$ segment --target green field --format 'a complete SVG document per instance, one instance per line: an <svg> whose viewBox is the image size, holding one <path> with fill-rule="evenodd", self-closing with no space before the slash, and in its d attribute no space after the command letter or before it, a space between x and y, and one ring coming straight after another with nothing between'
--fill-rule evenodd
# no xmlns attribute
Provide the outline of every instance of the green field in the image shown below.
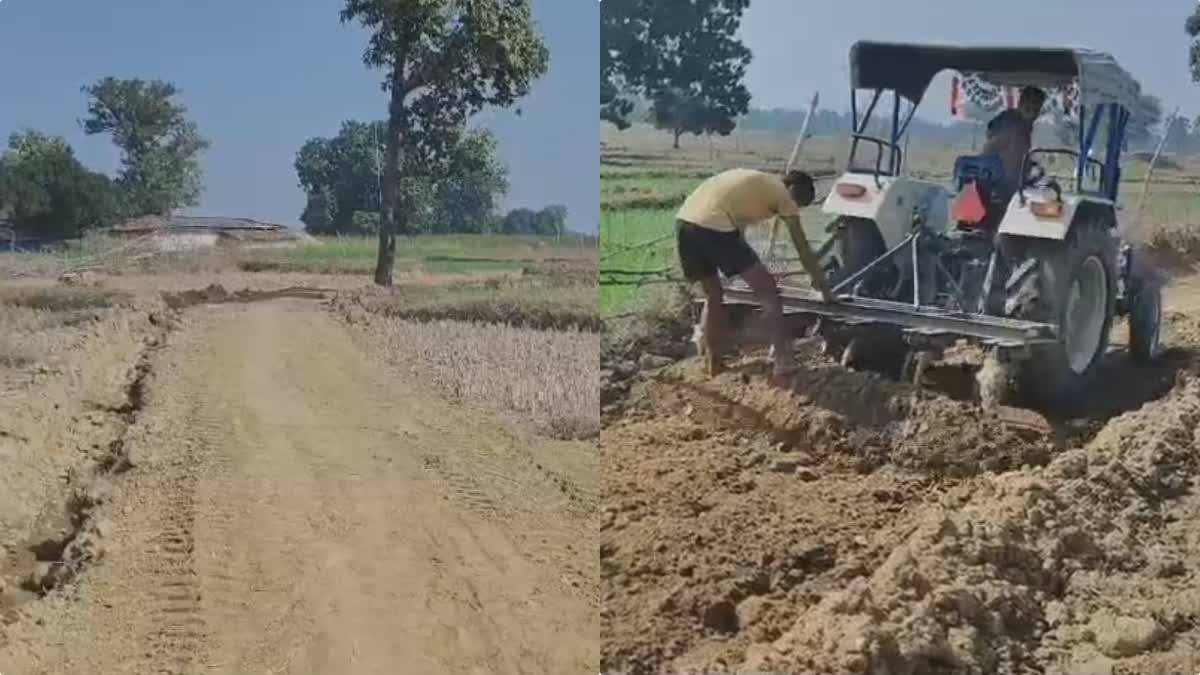
<svg viewBox="0 0 1200 675"><path fill-rule="evenodd" d="M660 277L679 277L672 238L649 246L638 246L672 233L675 212L690 190L711 174L726 168L745 167L779 172L786 164L794 138L743 131L711 142L685 137L681 150L672 149L670 135L636 125L623 132L602 124L601 139L601 278L600 303L602 316L621 316L659 303L672 286ZM1154 245L1200 252L1200 172L1193 167L1160 167L1154 172L1151 188L1140 215L1138 207L1148 163L1134 158L1123 167L1119 218L1130 234ZM800 156L799 166L816 176L818 199L832 188L832 181L844 165L847 146L842 139L809 139ZM970 152L970 148L914 146L909 149L908 170L915 176L949 182L954 157ZM804 210L802 218L811 243L815 246L825 239L824 228L828 220L817 205ZM764 227L749 232L751 241L761 243L767 236ZM1052 175L1071 172L1069 163L1047 167ZM642 272L642 276L617 274L613 271ZM670 268L668 275L644 274ZM638 279L654 281L636 285Z"/></svg>
<svg viewBox="0 0 1200 675"><path fill-rule="evenodd" d="M404 271L420 271L435 274L516 271L547 261L580 261L595 260L596 243L575 237L551 238L498 235L430 235L397 239L397 269ZM249 271L261 271L368 274L374 270L377 252L377 241L370 237L324 237L317 241L288 248L251 250L239 254L239 266Z"/></svg>
<svg viewBox="0 0 1200 675"><path fill-rule="evenodd" d="M617 252L672 233L674 209L628 209L624 210L605 210L601 217L601 249L607 257L602 264L602 269L645 271L676 267L674 241L669 238L652 246L633 249L623 253ZM646 299L643 290L631 285L610 285L600 286L600 304L602 315L607 315L617 310L634 309L639 297Z"/></svg>

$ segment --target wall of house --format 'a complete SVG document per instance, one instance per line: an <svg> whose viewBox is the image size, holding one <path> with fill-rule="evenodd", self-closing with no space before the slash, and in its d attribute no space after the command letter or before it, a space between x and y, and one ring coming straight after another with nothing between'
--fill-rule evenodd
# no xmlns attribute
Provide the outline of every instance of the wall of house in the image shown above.
<svg viewBox="0 0 1200 675"><path fill-rule="evenodd" d="M159 250L165 252L177 252L195 250L214 247L217 243L219 235L211 232L185 233L181 232L159 233L153 238L154 246Z"/></svg>

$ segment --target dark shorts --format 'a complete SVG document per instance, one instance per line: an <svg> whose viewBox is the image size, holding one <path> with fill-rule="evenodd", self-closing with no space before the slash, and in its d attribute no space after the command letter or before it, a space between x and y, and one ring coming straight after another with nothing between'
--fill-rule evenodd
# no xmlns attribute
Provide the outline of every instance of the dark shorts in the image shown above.
<svg viewBox="0 0 1200 675"><path fill-rule="evenodd" d="M742 231L726 232L715 231L695 225L686 221L678 220L676 224L678 254L685 278L691 281L697 281L717 275L718 269L726 278L738 276L754 265L760 262L758 255L745 239Z"/></svg>

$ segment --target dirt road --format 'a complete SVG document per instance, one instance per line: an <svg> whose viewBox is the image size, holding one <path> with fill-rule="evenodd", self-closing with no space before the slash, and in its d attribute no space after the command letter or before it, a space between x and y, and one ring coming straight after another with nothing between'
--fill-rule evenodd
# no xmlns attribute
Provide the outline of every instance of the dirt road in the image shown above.
<svg viewBox="0 0 1200 675"><path fill-rule="evenodd" d="M312 300L279 299L192 309L153 362L138 417L125 443L135 469L119 476L112 499L101 510L106 555L73 588L28 606L29 620L13 625L0 661L2 673L594 673L597 669L597 582L585 462L564 458L562 446L527 439L438 399L390 364Z"/></svg>

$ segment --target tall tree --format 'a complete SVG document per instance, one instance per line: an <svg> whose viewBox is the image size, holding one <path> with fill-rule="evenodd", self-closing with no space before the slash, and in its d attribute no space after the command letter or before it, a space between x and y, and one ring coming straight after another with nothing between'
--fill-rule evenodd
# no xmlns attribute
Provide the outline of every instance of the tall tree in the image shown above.
<svg viewBox="0 0 1200 675"><path fill-rule="evenodd" d="M611 0L600 3L600 118L614 124L620 129L628 128L635 106L632 96L644 91L644 76L646 72L646 63L652 52L645 41L648 31L648 6L645 0Z"/></svg>
<svg viewBox="0 0 1200 675"><path fill-rule="evenodd" d="M374 282L389 287L393 282L396 234L407 222L412 208L400 191L410 178L426 174L430 166L447 161L470 116L486 106L508 107L518 101L548 68L549 53L535 27L529 0L347 0L341 13L342 22L357 21L372 33L362 59L367 66L383 68L387 73L382 86L389 94L378 256Z"/></svg>
<svg viewBox="0 0 1200 675"><path fill-rule="evenodd" d="M523 235L560 236L567 230L565 226L568 212L566 205L552 204L536 211L528 208L520 207L510 210L503 218L500 224L500 231L505 234Z"/></svg>
<svg viewBox="0 0 1200 675"><path fill-rule="evenodd" d="M742 81L752 53L737 37L742 15L749 0L667 0L654 3L650 26L651 41L659 48L646 79L647 90L653 103L653 120L657 128L670 130L674 136L674 147L679 148L679 138L683 133L728 135L735 126L734 119L748 111L750 94Z"/></svg>
<svg viewBox="0 0 1200 675"><path fill-rule="evenodd" d="M742 81L752 53L737 38L741 17L750 0L619 0L601 5L601 118L614 122L620 128L628 127L628 117L634 107L632 96L646 96L652 103L649 118L657 128L671 130L676 148L683 133L728 134L736 127L736 119L747 112L750 95Z"/></svg>
<svg viewBox="0 0 1200 675"><path fill-rule="evenodd" d="M171 82L107 78L81 89L90 96L87 117L81 122L88 135L107 133L122 152L122 170L117 181L131 216L168 214L174 209L197 205L203 188L203 175L199 160L200 155L211 143L200 135L195 124L187 118L187 108L173 99L179 92Z"/></svg>
<svg viewBox="0 0 1200 675"><path fill-rule="evenodd" d="M307 203L301 218L309 232L315 234L378 234L380 199L382 180L378 166L385 151L386 122L345 121L334 138L310 138L296 155L295 166L300 186L307 194ZM507 170L498 158L496 137L489 129L471 129L462 134L448 153L446 160L427 167L424 173L411 172L398 191L402 200L411 205L407 223L410 230L432 232L482 232L491 220L499 199L508 189ZM376 211L375 218L361 214L367 211Z"/></svg>
<svg viewBox="0 0 1200 675"><path fill-rule="evenodd" d="M546 235L560 236L565 232L568 210L566 206L561 204L551 204L538 211L535 217L535 229L539 234Z"/></svg>
<svg viewBox="0 0 1200 675"><path fill-rule="evenodd" d="M1163 132L1165 136L1164 148L1169 152L1180 153L1187 152L1190 148L1192 131L1187 119L1180 114L1166 120Z"/></svg>
<svg viewBox="0 0 1200 675"><path fill-rule="evenodd" d="M449 161L443 174L435 177L432 186L432 212L425 229L436 232L483 232L493 216L501 198L508 190L508 170L498 159L496 138L489 130L480 129L468 131L451 151Z"/></svg>
<svg viewBox="0 0 1200 675"><path fill-rule="evenodd" d="M1131 144L1150 144L1156 136L1155 128L1163 121L1163 110L1161 100L1156 96L1144 93L1139 96L1138 109L1132 111L1126 131L1126 137Z"/></svg>
<svg viewBox="0 0 1200 675"><path fill-rule="evenodd" d="M344 234L362 233L353 226L355 210L379 210L381 188L378 164L382 157L386 122L367 123L349 120L343 122L337 135L332 138L311 138L300 148L294 164L301 187L310 198L305 212L312 220L301 217L309 232L325 234L337 233Z"/></svg>
<svg viewBox="0 0 1200 675"><path fill-rule="evenodd" d="M315 190L306 192L306 204L300 218L304 224L307 232L316 235L337 234L337 226L335 218L335 201L330 190L322 186Z"/></svg>
<svg viewBox="0 0 1200 675"><path fill-rule="evenodd" d="M1199 5L1185 21L1185 32L1190 39L1189 54L1189 68L1193 81L1200 83L1200 6Z"/></svg>
<svg viewBox="0 0 1200 675"><path fill-rule="evenodd" d="M115 187L107 176L86 169L76 158L72 149L63 138L25 130L10 137L7 151L0 155L0 212L6 212L15 229L26 235L53 239L77 237L89 228L112 225L120 213L119 202Z"/></svg>
<svg viewBox="0 0 1200 675"><path fill-rule="evenodd" d="M1149 143L1155 138L1155 128L1161 123L1163 114L1161 102L1156 96L1142 93L1134 109L1130 111L1131 115L1125 132L1126 142L1135 145L1144 145ZM1069 115L1063 111L1059 96L1050 96L1050 108L1056 139L1066 147L1074 147L1079 144L1080 122L1077 108ZM1095 150L1098 154L1101 150L1098 146Z"/></svg>
<svg viewBox="0 0 1200 675"><path fill-rule="evenodd" d="M506 234L535 234L537 231L537 212L527 208L519 207L511 210L504 216L501 226L501 231Z"/></svg>

